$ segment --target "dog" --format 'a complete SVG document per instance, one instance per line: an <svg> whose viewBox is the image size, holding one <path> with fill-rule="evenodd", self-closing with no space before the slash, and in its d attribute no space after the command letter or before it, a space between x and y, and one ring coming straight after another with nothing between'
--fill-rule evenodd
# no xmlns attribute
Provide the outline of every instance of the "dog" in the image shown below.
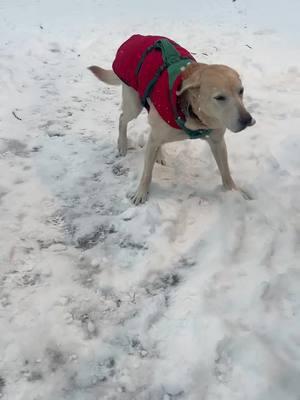
<svg viewBox="0 0 300 400"><path fill-rule="evenodd" d="M148 119L151 130L145 149L144 168L137 190L130 196L135 206L147 200L155 161L165 164L161 147L166 143L188 139L200 138L207 141L217 164L222 180L223 187L227 190L239 190L233 180L229 169L227 151L224 135L226 128L237 133L255 124L255 120L246 109L243 103L244 88L238 73L233 69L225 65L198 63L189 52L171 39L161 36L145 36L136 34L132 36L119 47L111 71L95 66L88 67L90 71L99 79L109 85L122 85L122 110L119 120L119 126L118 149L121 156L125 156L127 152L127 126L129 122L137 117L145 106L148 111Z"/></svg>

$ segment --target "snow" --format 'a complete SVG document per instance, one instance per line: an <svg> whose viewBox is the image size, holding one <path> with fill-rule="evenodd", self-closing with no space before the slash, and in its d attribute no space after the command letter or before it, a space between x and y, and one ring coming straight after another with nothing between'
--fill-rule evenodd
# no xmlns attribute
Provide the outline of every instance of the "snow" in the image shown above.
<svg viewBox="0 0 300 400"><path fill-rule="evenodd" d="M6 400L133 400L300 400L300 280L299 261L300 135L299 2L244 0L193 1L189 4L166 2L75 0L2 0L0 7L0 223L0 397ZM232 174L240 186L252 194L253 200L247 201L238 194L222 192L220 178L208 147L201 140L166 145L167 166L156 165L150 199L144 206L133 207L125 195L137 185L143 160L143 148L148 130L145 113L130 125L131 148L126 158L118 158L116 147L120 89L101 85L85 68L92 64L109 67L119 44L133 32L165 34L180 42L205 62L221 62L237 68L243 77L247 105L258 123L241 134L228 133L227 138Z"/></svg>

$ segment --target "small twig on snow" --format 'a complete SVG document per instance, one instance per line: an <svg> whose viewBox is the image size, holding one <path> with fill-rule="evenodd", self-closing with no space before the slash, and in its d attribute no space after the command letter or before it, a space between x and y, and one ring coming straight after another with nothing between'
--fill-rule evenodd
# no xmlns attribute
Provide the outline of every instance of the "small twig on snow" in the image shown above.
<svg viewBox="0 0 300 400"><path fill-rule="evenodd" d="M251 49L253 48L250 46L251 45L246 44L245 46Z"/></svg>
<svg viewBox="0 0 300 400"><path fill-rule="evenodd" d="M12 111L13 116L17 119L21 121L22 121L22 119L16 115L15 111Z"/></svg>

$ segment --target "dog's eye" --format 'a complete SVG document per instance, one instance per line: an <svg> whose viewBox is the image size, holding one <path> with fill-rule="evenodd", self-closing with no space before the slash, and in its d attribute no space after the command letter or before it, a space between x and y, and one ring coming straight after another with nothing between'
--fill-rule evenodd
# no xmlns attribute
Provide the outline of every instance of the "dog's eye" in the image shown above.
<svg viewBox="0 0 300 400"><path fill-rule="evenodd" d="M214 98L218 101L225 101L226 99L226 97L222 95L219 95Z"/></svg>
<svg viewBox="0 0 300 400"><path fill-rule="evenodd" d="M239 94L241 97L244 93L244 88L241 88L239 91Z"/></svg>

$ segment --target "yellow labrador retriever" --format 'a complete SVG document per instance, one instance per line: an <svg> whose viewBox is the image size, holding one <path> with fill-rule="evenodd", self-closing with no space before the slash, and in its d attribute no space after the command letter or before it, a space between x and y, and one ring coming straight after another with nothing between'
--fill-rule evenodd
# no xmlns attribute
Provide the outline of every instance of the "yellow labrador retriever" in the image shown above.
<svg viewBox="0 0 300 400"><path fill-rule="evenodd" d="M229 171L226 145L224 135L226 128L234 132L238 132L256 123L243 104L243 94L244 90L238 73L230 67L223 65L210 65L196 62L191 54L170 39L162 37L135 35L120 47L113 65L113 70L106 70L96 66L89 67L96 77L107 84L116 85L122 84L122 110L119 121L119 130L118 147L120 155L126 155L127 149L127 126L129 122L137 117L145 105L149 113L149 122L151 130L145 150L144 168L138 188L131 198L135 205L146 202L152 177L152 172L155 161L165 163L161 148L164 143L199 137L207 141L210 147L220 172L224 188L228 190L238 190Z"/></svg>

